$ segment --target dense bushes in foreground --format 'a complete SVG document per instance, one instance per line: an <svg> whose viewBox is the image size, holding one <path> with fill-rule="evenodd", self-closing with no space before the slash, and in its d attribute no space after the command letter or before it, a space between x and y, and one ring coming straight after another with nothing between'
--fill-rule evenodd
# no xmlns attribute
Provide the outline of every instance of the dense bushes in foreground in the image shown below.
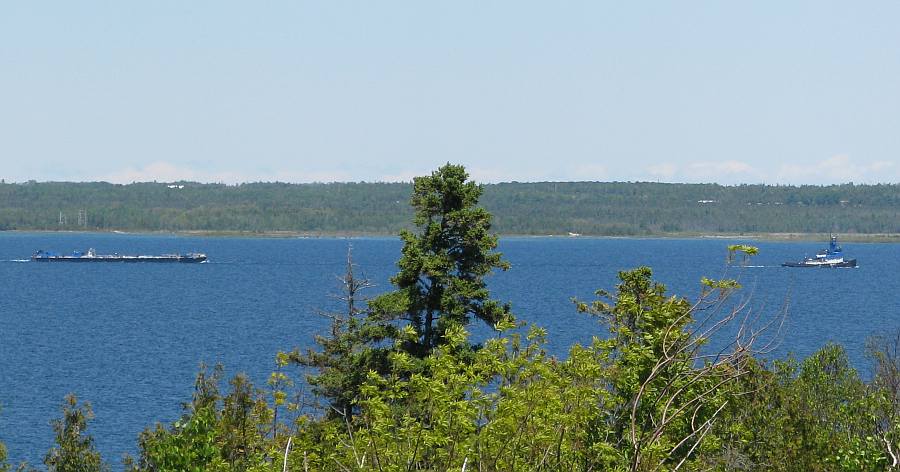
<svg viewBox="0 0 900 472"><path fill-rule="evenodd" d="M702 297L693 301L669 295L645 267L620 273L615 292L599 291L595 301L576 301L574 310L597 318L600 329L590 346L574 345L565 358L550 357L544 348L545 331L517 324L507 306L489 298L482 276L507 266L495 251L496 238L490 234L490 215L476 206L481 188L469 182L463 168L449 165L415 182L413 193L417 232L403 232L404 246L393 291L363 303L366 281L354 277L352 261L343 280L346 312L334 315L331 332L316 338L318 349L278 353L276 369L265 388L254 387L243 374L229 380L224 391L220 368L200 370L192 397L178 422L150 427L138 437L138 456L125 461L131 471L365 471L457 470L461 471L880 470L895 468L900 440L900 338L870 340L869 353L875 368L872 380L862 381L840 346L828 345L805 360L763 361L778 332L781 315L765 318L745 312L738 279L704 280ZM53 423L57 444L43 460L50 471L105 471L87 430L91 407L68 397L61 418ZM497 334L480 344L471 343L466 327L479 320L494 327ZM739 274L740 259L754 254L753 247L733 246L728 250ZM310 391L295 386L292 380L299 365ZM9 470L0 447L0 471Z"/></svg>

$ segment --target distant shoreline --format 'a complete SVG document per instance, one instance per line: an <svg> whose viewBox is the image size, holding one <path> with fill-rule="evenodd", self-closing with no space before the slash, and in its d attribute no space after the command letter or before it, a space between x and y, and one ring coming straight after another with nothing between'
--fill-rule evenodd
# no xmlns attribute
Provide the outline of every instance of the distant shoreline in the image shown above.
<svg viewBox="0 0 900 472"><path fill-rule="evenodd" d="M82 234L165 235L189 237L244 238L278 239L283 238L342 238L397 237L398 233L354 232L350 231L342 232L255 231L141 231L97 230L71 231L48 230L4 230L0 233ZM826 241L829 235L825 233L662 233L638 235L601 235L581 234L577 235L565 234L507 234L500 233L499 238L549 238L572 239L710 239L739 240L743 239L767 241ZM842 242L886 243L900 243L900 233L837 233Z"/></svg>
<svg viewBox="0 0 900 472"><path fill-rule="evenodd" d="M538 235L608 237L622 236L675 238L714 237L745 237L778 240L828 240L828 231L837 231L842 240L899 240L893 233L900 233L900 184L870 186L844 185L821 187L796 187L753 185L728 187L711 184L606 183L598 182L550 183L485 184L479 205L492 216L492 229L502 235L517 236ZM394 236L403 228L413 228L414 210L409 204L411 184L250 184L233 187L208 184L177 184L149 183L120 186L97 183L36 183L19 185L0 184L0 228L57 231L101 231L169 232L207 236L259 237Z"/></svg>

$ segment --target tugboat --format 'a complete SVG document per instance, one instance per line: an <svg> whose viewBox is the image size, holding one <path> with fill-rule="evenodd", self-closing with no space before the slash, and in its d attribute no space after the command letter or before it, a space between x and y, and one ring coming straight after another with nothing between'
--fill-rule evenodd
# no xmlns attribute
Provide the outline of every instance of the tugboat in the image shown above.
<svg viewBox="0 0 900 472"><path fill-rule="evenodd" d="M807 257L798 262L786 262L781 265L784 267L814 267L837 268L852 268L857 267L857 259L844 259L841 246L838 245L836 236L831 234L829 247L820 251L813 257Z"/></svg>
<svg viewBox="0 0 900 472"><path fill-rule="evenodd" d="M68 255L61 255L56 253L40 250L36 252L31 256L31 260L37 262L158 262L200 263L207 261L207 255L200 253L176 254L152 255L121 255L117 254L105 255L98 255L92 247L85 253L78 251L74 251Z"/></svg>

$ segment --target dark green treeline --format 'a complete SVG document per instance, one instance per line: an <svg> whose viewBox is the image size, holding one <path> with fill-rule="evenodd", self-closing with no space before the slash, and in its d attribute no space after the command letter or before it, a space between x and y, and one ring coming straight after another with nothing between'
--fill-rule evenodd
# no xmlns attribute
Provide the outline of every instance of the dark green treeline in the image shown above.
<svg viewBox="0 0 900 472"><path fill-rule="evenodd" d="M793 232L814 233L900 233L900 185L870 185L792 186L583 182L551 183L509 183L485 185L481 203L494 217L494 230L499 233L536 235L578 233L589 235L646 235L672 233ZM146 183L119 185L104 183L32 183L0 184L0 229L37 230L221 231L397 234L400 229L409 229L413 214L406 202L413 186L406 183L352 183L306 184L256 183L235 186L181 182L176 184Z"/></svg>

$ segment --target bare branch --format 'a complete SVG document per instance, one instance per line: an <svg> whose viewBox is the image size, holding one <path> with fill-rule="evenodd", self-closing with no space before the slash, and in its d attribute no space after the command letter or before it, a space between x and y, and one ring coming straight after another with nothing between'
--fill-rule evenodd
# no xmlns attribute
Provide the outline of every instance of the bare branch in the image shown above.
<svg viewBox="0 0 900 472"><path fill-rule="evenodd" d="M285 450L284 454L283 467L283 472L287 472L288 455L289 453L292 441L292 436L289 436L289 437Z"/></svg>
<svg viewBox="0 0 900 472"><path fill-rule="evenodd" d="M710 430L712 426L713 421L721 410L727 405L726 401L713 415L705 424L705 427L701 427L703 431L694 444L688 452L675 467L673 470L678 470L685 462L691 455L696 448L702 441L705 436ZM696 431L690 434L685 440L692 436ZM672 451L678 448L676 446ZM679 445L683 443L679 443Z"/></svg>

